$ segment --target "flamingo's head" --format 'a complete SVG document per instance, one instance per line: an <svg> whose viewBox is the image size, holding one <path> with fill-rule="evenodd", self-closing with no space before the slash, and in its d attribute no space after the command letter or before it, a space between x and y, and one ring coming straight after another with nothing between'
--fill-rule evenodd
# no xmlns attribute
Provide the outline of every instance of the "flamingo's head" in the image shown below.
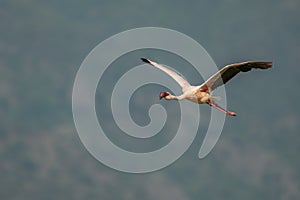
<svg viewBox="0 0 300 200"><path fill-rule="evenodd" d="M164 99L168 99L168 96L171 94L168 92L161 92L159 96L159 99L166 98Z"/></svg>

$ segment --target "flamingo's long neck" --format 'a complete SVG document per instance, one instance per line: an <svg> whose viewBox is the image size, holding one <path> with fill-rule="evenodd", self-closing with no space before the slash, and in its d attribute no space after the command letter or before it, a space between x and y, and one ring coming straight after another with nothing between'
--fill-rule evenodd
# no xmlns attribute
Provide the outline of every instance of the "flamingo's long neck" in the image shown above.
<svg viewBox="0 0 300 200"><path fill-rule="evenodd" d="M169 100L180 100L184 99L184 96L183 95L177 96L171 94L166 98Z"/></svg>

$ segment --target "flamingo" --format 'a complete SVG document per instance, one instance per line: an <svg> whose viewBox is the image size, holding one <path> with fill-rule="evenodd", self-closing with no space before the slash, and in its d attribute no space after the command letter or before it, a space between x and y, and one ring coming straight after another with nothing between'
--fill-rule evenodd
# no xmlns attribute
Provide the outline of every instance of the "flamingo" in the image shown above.
<svg viewBox="0 0 300 200"><path fill-rule="evenodd" d="M181 87L183 93L178 96L173 95L169 92L161 92L159 96L160 99L165 98L163 99L170 100L181 100L185 99L199 104L207 104L228 115L236 116L236 113L231 111L226 110L215 103L216 97L211 96L211 92L218 87L226 83L236 75L240 72L249 72L252 68L259 69L267 69L272 67L272 62L254 62L250 61L226 65L226 66L212 76L206 81L202 84L198 86L193 86L186 80L181 76L168 68L150 60L145 58L141 58L142 61L151 65L163 71L173 78Z"/></svg>

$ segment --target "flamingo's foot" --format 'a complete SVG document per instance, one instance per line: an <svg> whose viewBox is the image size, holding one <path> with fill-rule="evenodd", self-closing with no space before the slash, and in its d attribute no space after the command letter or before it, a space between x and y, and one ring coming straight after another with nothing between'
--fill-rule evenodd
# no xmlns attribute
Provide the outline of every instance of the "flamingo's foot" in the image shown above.
<svg viewBox="0 0 300 200"><path fill-rule="evenodd" d="M233 112L229 111L227 111L227 114L233 116L237 116L237 114Z"/></svg>

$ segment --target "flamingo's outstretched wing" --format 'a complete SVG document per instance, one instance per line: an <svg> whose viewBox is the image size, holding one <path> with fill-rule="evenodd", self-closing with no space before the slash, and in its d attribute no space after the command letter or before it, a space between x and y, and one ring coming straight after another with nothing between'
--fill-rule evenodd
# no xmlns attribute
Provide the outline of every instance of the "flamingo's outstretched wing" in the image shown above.
<svg viewBox="0 0 300 200"><path fill-rule="evenodd" d="M184 91L189 87L191 86L188 81L187 81L181 76L175 72L157 63L145 58L141 58L142 61L146 63L150 64L155 67L163 71L169 75L182 87L182 91Z"/></svg>
<svg viewBox="0 0 300 200"><path fill-rule="evenodd" d="M211 91L222 85L226 83L236 75L240 72L245 72L249 71L253 68L258 69L267 69L272 67L272 62L240 62L242 63L237 63L228 65L224 67L219 71L202 84L203 85L198 86L198 89L205 92L207 91Z"/></svg>

